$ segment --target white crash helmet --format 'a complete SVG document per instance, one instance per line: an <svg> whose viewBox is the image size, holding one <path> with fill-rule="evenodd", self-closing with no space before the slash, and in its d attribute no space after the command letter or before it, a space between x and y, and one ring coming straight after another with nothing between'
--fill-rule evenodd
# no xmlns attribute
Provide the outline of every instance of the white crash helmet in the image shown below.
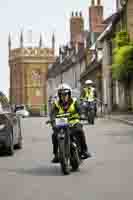
<svg viewBox="0 0 133 200"><path fill-rule="evenodd" d="M59 85L57 89L59 98L61 94L66 93L67 93L71 96L72 91L71 87L67 84L65 83L63 83Z"/></svg>
<svg viewBox="0 0 133 200"><path fill-rule="evenodd" d="M65 83L63 83L59 85L57 89L58 91L61 90L68 90L72 91L71 87L67 84Z"/></svg>
<svg viewBox="0 0 133 200"><path fill-rule="evenodd" d="M91 80L86 80L85 83L86 85L91 84L93 84L93 81Z"/></svg>

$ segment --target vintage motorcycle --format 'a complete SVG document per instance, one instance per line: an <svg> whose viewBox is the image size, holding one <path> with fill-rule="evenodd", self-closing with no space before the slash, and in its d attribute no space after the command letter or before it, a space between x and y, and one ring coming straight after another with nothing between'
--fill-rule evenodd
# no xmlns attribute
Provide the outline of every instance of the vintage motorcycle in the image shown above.
<svg viewBox="0 0 133 200"><path fill-rule="evenodd" d="M70 166L71 166L73 171L77 171L78 170L81 163L81 148L78 139L76 138L76 134L75 136L72 131L73 127L68 121L68 117L71 115L68 113L64 113L66 114L58 115L57 115L54 121L55 126L57 130L57 134L59 149L59 153L58 151L59 156L59 160L61 168L61 172L62 171L64 175L68 175L70 172Z"/></svg>
<svg viewBox="0 0 133 200"><path fill-rule="evenodd" d="M89 124L94 124L95 122L95 102L93 101L85 100L81 99L80 102L80 116L82 120L87 120Z"/></svg>

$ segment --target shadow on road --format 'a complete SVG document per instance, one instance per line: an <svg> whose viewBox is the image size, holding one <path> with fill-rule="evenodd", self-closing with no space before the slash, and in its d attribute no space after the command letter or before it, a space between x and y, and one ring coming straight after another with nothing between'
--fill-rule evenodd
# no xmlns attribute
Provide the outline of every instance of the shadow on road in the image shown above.
<svg viewBox="0 0 133 200"><path fill-rule="evenodd" d="M63 175L60 170L60 165L52 165L54 166L50 165L46 165L42 166L35 168L27 169L19 168L21 169L12 170L18 174L28 175L33 176L43 176L41 177L46 176L63 176Z"/></svg>
<svg viewBox="0 0 133 200"><path fill-rule="evenodd" d="M4 148L0 148L0 157L12 157L9 155L8 154Z"/></svg>

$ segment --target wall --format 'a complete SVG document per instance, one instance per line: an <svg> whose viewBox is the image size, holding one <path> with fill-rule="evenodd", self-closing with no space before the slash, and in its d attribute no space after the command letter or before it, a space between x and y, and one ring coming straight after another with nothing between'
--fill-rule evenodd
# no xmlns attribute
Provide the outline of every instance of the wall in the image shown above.
<svg viewBox="0 0 133 200"><path fill-rule="evenodd" d="M127 12L126 10L127 16L127 26L128 30L131 40L133 40L133 0L128 0L127 7Z"/></svg>

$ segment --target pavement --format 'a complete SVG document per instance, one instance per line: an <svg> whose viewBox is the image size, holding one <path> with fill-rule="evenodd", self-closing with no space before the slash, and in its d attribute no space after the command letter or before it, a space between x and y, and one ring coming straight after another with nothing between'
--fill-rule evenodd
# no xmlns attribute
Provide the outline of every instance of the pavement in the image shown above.
<svg viewBox="0 0 133 200"><path fill-rule="evenodd" d="M106 115L103 117L109 119L113 120L127 124L133 126L133 113L123 113L125 114L119 113L112 113L108 115Z"/></svg>

